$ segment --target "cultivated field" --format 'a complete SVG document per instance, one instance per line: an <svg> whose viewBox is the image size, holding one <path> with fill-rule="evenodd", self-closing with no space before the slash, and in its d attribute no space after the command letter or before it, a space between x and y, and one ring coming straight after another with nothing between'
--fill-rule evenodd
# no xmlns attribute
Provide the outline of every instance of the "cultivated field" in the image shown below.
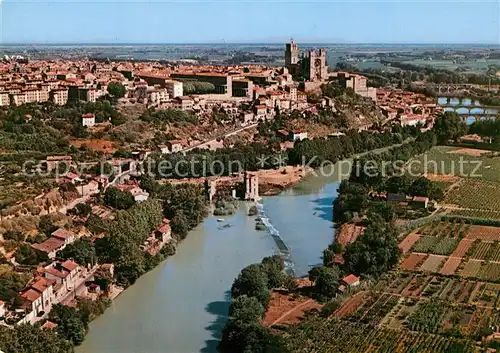
<svg viewBox="0 0 500 353"><path fill-rule="evenodd" d="M460 258L464 256L472 245L473 244L473 240L469 239L462 239L456 248L451 255L451 257L456 257Z"/></svg>
<svg viewBox="0 0 500 353"><path fill-rule="evenodd" d="M427 255L423 254L414 254L412 253L402 262L401 267L404 269L409 270L413 270L417 269L420 265L427 257Z"/></svg>
<svg viewBox="0 0 500 353"><path fill-rule="evenodd" d="M498 227L484 226L472 226L467 236L468 239L479 239L487 241L500 241L500 228Z"/></svg>
<svg viewBox="0 0 500 353"><path fill-rule="evenodd" d="M455 257L449 257L442 267L440 271L441 274L446 275L451 275L455 274L456 271L463 259Z"/></svg>
<svg viewBox="0 0 500 353"><path fill-rule="evenodd" d="M469 178L478 178L487 181L495 181L500 182L500 157L496 155L492 157L493 153L486 153L480 150L477 152L471 149L466 149L444 146L436 146L423 155L416 157L410 165L412 173L424 175L427 174L446 174Z"/></svg>
<svg viewBox="0 0 500 353"><path fill-rule="evenodd" d="M477 277L479 273L482 263L482 262L475 260L469 260L464 266L461 272L460 271L460 276L465 277Z"/></svg>
<svg viewBox="0 0 500 353"><path fill-rule="evenodd" d="M474 179L463 179L456 188L452 188L447 194L444 203L449 205L450 204L455 205L458 207L473 210L477 210L500 211L500 183L498 182L489 181Z"/></svg>
<svg viewBox="0 0 500 353"><path fill-rule="evenodd" d="M423 271L433 272L437 272L443 263L445 261L446 257L437 255L430 255L424 262L419 269Z"/></svg>
<svg viewBox="0 0 500 353"><path fill-rule="evenodd" d="M421 235L416 233L410 233L404 240L400 242L399 247L403 253L405 253L410 250L415 243L416 242L421 238Z"/></svg>

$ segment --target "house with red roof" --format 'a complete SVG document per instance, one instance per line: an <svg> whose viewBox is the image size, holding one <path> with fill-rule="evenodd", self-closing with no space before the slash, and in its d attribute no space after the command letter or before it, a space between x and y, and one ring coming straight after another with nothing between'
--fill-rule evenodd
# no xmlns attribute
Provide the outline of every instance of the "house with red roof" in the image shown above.
<svg viewBox="0 0 500 353"><path fill-rule="evenodd" d="M82 268L72 260L68 260L62 263L55 262L44 268L44 277L51 280L55 281L56 285L55 286L56 291L64 293L73 289L76 280L82 271Z"/></svg>
<svg viewBox="0 0 500 353"><path fill-rule="evenodd" d="M18 298L21 304L21 308L26 310L27 314L24 319L21 320L20 323L29 323L33 324L42 314L50 311L54 298L53 286L55 282L46 278L40 278L21 292Z"/></svg>
<svg viewBox="0 0 500 353"><path fill-rule="evenodd" d="M360 285L360 279L356 276L352 274L351 274L342 278L341 282L349 288L351 288L356 287Z"/></svg>

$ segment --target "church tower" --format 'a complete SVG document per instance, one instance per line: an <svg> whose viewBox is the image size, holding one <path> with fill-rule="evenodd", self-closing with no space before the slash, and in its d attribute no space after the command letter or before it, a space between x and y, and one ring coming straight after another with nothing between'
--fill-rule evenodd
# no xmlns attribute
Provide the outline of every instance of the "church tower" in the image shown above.
<svg viewBox="0 0 500 353"><path fill-rule="evenodd" d="M289 71L294 71L294 69L298 63L299 61L299 53L298 46L292 39L289 44L288 42L286 45L285 52L285 67L289 69Z"/></svg>

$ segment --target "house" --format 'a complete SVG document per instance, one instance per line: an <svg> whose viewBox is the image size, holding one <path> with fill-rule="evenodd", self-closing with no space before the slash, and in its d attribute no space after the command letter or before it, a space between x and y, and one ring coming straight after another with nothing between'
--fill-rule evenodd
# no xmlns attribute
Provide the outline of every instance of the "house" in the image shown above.
<svg viewBox="0 0 500 353"><path fill-rule="evenodd" d="M46 312L50 310L50 305L51 307L54 297L53 286L54 282L45 278L41 278L31 285L31 288L35 290L40 293L41 293L42 303L43 308Z"/></svg>
<svg viewBox="0 0 500 353"><path fill-rule="evenodd" d="M82 270L80 266L71 260L68 260L63 263L55 262L48 266L44 270L44 275L46 279L54 280L57 284L59 289L63 289L63 291L69 291L74 289L75 282Z"/></svg>
<svg viewBox="0 0 500 353"><path fill-rule="evenodd" d="M169 224L169 220L165 218L162 222L156 233L156 237L160 239L161 239L162 243L166 243L168 241L172 239L171 236L171 229Z"/></svg>
<svg viewBox="0 0 500 353"><path fill-rule="evenodd" d="M50 238L39 244L33 244L32 247L33 248L41 252L46 253L49 258L50 259L54 259L56 257L56 253L61 250L65 248L66 244L64 240L59 238L54 237L50 237Z"/></svg>
<svg viewBox="0 0 500 353"><path fill-rule="evenodd" d="M170 150L168 146L166 145L159 145L157 146L161 153L164 154L169 154L170 152Z"/></svg>
<svg viewBox="0 0 500 353"><path fill-rule="evenodd" d="M106 264L102 264L100 267L100 268L104 273L109 274L113 279L114 275L114 264L110 263Z"/></svg>
<svg viewBox="0 0 500 353"><path fill-rule="evenodd" d="M82 125L86 127L91 127L95 125L95 115L91 113L87 113L82 115Z"/></svg>
<svg viewBox="0 0 500 353"><path fill-rule="evenodd" d="M134 201L137 202L141 202L146 201L149 197L149 193L143 190L139 187L138 186L128 191L132 194L133 198L134 196Z"/></svg>
<svg viewBox="0 0 500 353"><path fill-rule="evenodd" d="M308 136L307 131L303 130L296 130L291 133L291 139L294 141L299 140L301 141L305 139L307 139Z"/></svg>
<svg viewBox="0 0 500 353"><path fill-rule="evenodd" d="M26 322L33 323L38 316L43 312L43 307L42 294L35 290L30 288L29 288L20 293L18 300L21 304L21 308L27 311L28 313L25 318Z"/></svg>
<svg viewBox="0 0 500 353"><path fill-rule="evenodd" d="M360 279L356 276L352 274L351 274L342 278L341 282L347 286L349 288L351 288L356 287L360 285Z"/></svg>
<svg viewBox="0 0 500 353"><path fill-rule="evenodd" d="M50 234L54 237L63 240L65 245L67 245L73 243L76 239L76 235L71 231L61 228L60 228Z"/></svg>
<svg viewBox="0 0 500 353"><path fill-rule="evenodd" d="M267 115L267 109L266 105L260 104L262 105L257 105L255 106L255 110L256 118L259 119L265 119Z"/></svg>
<svg viewBox="0 0 500 353"><path fill-rule="evenodd" d="M149 197L149 193L148 193L142 189L137 185L133 184L123 184L118 186L118 188L122 191L127 191L131 193L134 198L135 202L139 202L146 201Z"/></svg>
<svg viewBox="0 0 500 353"><path fill-rule="evenodd" d="M429 198L427 197L420 196L416 196L411 200L411 204L413 207L420 208L427 208L428 206Z"/></svg>
<svg viewBox="0 0 500 353"><path fill-rule="evenodd" d="M282 129L280 129L276 131L276 136L285 141L289 139L290 132L288 130Z"/></svg>
<svg viewBox="0 0 500 353"><path fill-rule="evenodd" d="M21 292L17 300L21 303L21 309L27 310L27 315L18 323L29 323L33 324L43 313L50 311L53 300L54 299L53 286L55 282L49 279L44 278L40 278L30 286Z"/></svg>
<svg viewBox="0 0 500 353"><path fill-rule="evenodd" d="M47 169L50 171L55 170L58 165L59 164L63 164L67 166L71 165L72 161L72 157L70 156L48 156L46 159Z"/></svg>
<svg viewBox="0 0 500 353"><path fill-rule="evenodd" d="M179 109L184 111L188 110L192 110L194 105L194 101L191 97L187 96L181 96L179 97L175 97L173 100L174 104L174 108Z"/></svg>
<svg viewBox="0 0 500 353"><path fill-rule="evenodd" d="M6 316L6 308L5 301L4 303L1 299L0 301L0 318L2 318Z"/></svg>
<svg viewBox="0 0 500 353"><path fill-rule="evenodd" d="M172 141L168 141L167 144L170 148L171 153L177 153L182 151L183 149L183 145L181 140L170 140Z"/></svg>

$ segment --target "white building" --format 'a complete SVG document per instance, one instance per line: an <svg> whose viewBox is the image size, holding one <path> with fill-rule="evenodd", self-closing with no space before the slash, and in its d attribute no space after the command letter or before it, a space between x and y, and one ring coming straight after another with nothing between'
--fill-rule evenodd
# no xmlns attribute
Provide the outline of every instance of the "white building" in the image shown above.
<svg viewBox="0 0 500 353"><path fill-rule="evenodd" d="M183 96L183 83L179 81L170 80L166 80L165 82L166 88L170 97L173 98Z"/></svg>
<svg viewBox="0 0 500 353"><path fill-rule="evenodd" d="M91 113L87 113L82 115L82 125L87 127L91 127L95 125L95 115Z"/></svg>
<svg viewBox="0 0 500 353"><path fill-rule="evenodd" d="M0 301L0 317L5 317L6 313L6 312L5 301L4 303L1 299Z"/></svg>
<svg viewBox="0 0 500 353"><path fill-rule="evenodd" d="M303 130L296 130L292 132L292 137L293 141L299 140L301 141L307 138L308 136L307 132Z"/></svg>

